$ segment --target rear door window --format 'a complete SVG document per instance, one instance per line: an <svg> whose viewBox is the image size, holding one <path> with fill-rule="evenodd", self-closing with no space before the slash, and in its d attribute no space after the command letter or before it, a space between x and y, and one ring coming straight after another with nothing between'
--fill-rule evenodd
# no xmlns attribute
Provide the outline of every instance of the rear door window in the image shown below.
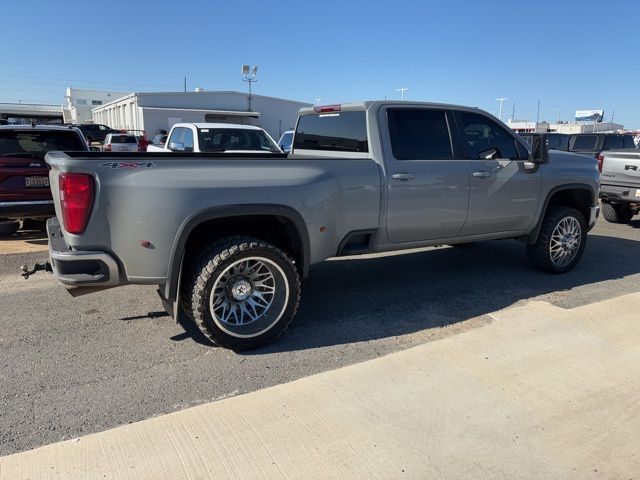
<svg viewBox="0 0 640 480"><path fill-rule="evenodd" d="M331 151L358 152L368 152L366 117L364 111L348 111L342 112L338 111L311 115L304 115L300 117L294 138L294 150L301 149Z"/></svg>
<svg viewBox="0 0 640 480"><path fill-rule="evenodd" d="M624 148L624 145L623 136L613 135L611 136L607 136L605 142L604 149L608 150L613 149L619 149Z"/></svg>
<svg viewBox="0 0 640 480"><path fill-rule="evenodd" d="M515 160L522 159L526 151L523 147L518 150L515 138L495 122L485 116L475 113L462 111L458 113L462 123L461 128L462 141L467 153L467 158L474 160L484 160L493 158L510 159Z"/></svg>
<svg viewBox="0 0 640 480"><path fill-rule="evenodd" d="M630 135L625 135L624 137L624 141L623 142L624 144L623 148L636 148L636 145L634 141L634 137Z"/></svg>
<svg viewBox="0 0 640 480"><path fill-rule="evenodd" d="M392 150L395 158L399 160L434 159L453 159L452 143L445 110L417 109L399 109L393 108L388 110L388 120Z"/></svg>
<svg viewBox="0 0 640 480"><path fill-rule="evenodd" d="M598 137L595 135L579 135L574 137L572 147L571 145L571 150L594 150L596 149Z"/></svg>

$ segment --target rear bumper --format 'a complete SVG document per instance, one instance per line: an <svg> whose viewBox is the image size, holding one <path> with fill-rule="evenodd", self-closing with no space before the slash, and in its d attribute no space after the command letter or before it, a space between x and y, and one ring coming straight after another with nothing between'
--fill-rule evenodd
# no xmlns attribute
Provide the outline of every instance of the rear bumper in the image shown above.
<svg viewBox="0 0 640 480"><path fill-rule="evenodd" d="M601 184L599 196L600 198L611 202L630 203L636 203L640 204L640 197L636 197L636 192L640 191L640 187L629 187Z"/></svg>
<svg viewBox="0 0 640 480"><path fill-rule="evenodd" d="M71 250L64 240L58 219L54 217L47 220L47 230L49 245L50 260L53 272L59 281L66 285L80 287L112 287L120 284L120 278L118 264L114 258L107 253L98 251L83 251Z"/></svg>
<svg viewBox="0 0 640 480"><path fill-rule="evenodd" d="M0 201L0 218L44 218L53 216L55 213L54 205L52 200L29 200L25 201Z"/></svg>

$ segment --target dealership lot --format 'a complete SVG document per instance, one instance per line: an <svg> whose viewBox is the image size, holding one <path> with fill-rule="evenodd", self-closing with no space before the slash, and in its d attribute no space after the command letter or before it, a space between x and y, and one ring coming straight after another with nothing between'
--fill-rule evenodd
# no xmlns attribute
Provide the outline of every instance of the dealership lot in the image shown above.
<svg viewBox="0 0 640 480"><path fill-rule="evenodd" d="M443 247L405 253L335 259L316 266L304 286L305 296L296 320L286 335L266 348L242 354L214 348L191 326L178 324L164 314L152 287L129 286L74 299L51 276L40 274L25 282L17 274L19 264L43 258L43 253L0 255L0 315L2 358L0 402L0 454L5 455L262 388L372 358L491 323L491 312L533 299L546 301L559 307L571 308L639 291L640 269L640 219L628 225L612 225L601 220L591 233L583 261L573 272L556 277L534 271L527 262L523 245L514 241L500 241L459 248Z"/></svg>

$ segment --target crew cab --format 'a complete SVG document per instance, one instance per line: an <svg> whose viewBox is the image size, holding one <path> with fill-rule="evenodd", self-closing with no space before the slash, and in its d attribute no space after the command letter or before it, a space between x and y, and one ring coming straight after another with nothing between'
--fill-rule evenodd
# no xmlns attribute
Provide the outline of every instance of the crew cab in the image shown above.
<svg viewBox="0 0 640 480"><path fill-rule="evenodd" d="M634 148L608 151L603 152L598 158L598 165L601 172L601 180L600 195L604 219L612 223L629 223L636 214L640 213L640 150Z"/></svg>
<svg viewBox="0 0 640 480"><path fill-rule="evenodd" d="M635 148L634 136L630 134L604 133L584 133L571 135L569 146L569 151L584 155L588 155L596 158L604 151L618 149Z"/></svg>
<svg viewBox="0 0 640 480"><path fill-rule="evenodd" d="M145 151L152 152L197 152L258 153L281 153L280 149L266 131L257 126L220 123L178 123L173 126L164 145L160 146L150 144Z"/></svg>
<svg viewBox="0 0 640 480"><path fill-rule="evenodd" d="M534 267L553 273L569 272L579 261L598 213L597 198L599 176L595 159L559 151L548 151L543 136L530 146L493 116L476 108L432 103L371 101L301 109L290 155L275 153L186 153L183 148L172 154L49 153L47 159L58 218L48 221L50 256L54 273L76 295L127 284L156 284L164 307L174 318L181 309L214 344L237 350L254 348L279 336L291 322L300 303L301 281L308 275L310 266L331 257L400 250L443 244L453 245L495 239L520 239ZM191 129L194 140L202 134Z"/></svg>
<svg viewBox="0 0 640 480"><path fill-rule="evenodd" d="M49 170L44 160L45 154L51 150L78 151L87 151L88 148L81 133L72 127L37 125L0 126L0 233L4 235L14 233L19 227L19 220L31 219L42 220L55 214L49 183Z"/></svg>

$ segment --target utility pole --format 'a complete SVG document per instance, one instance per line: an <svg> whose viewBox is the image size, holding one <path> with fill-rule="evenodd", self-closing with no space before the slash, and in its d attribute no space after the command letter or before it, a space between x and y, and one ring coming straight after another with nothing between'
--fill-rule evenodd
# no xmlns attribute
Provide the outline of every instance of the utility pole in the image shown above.
<svg viewBox="0 0 640 480"><path fill-rule="evenodd" d="M613 124L614 117L615 111L616 110L612 110L611 123Z"/></svg>
<svg viewBox="0 0 640 480"><path fill-rule="evenodd" d="M315 105L318 106L319 106L322 99L323 98L316 98L315 101Z"/></svg>
<svg viewBox="0 0 640 480"><path fill-rule="evenodd" d="M503 102L509 98L503 97L501 98L497 98L494 100L500 102L499 105L499 112L498 119L501 120L502 110L503 106Z"/></svg>
<svg viewBox="0 0 640 480"><path fill-rule="evenodd" d="M512 114L511 119L514 120L515 120L515 102L514 100L512 110Z"/></svg>
<svg viewBox="0 0 640 480"><path fill-rule="evenodd" d="M187 88L187 78L185 74L184 79L184 91L186 94Z"/></svg>
<svg viewBox="0 0 640 480"><path fill-rule="evenodd" d="M539 99L537 105L537 111L536 124L539 123L540 111L540 107L541 103Z"/></svg>
<svg viewBox="0 0 640 480"><path fill-rule="evenodd" d="M257 64L251 68L248 64L244 64L241 71L243 76L243 81L248 82L249 84L248 109L248 111L251 111L252 89L251 87L253 83L257 81L256 78L258 68Z"/></svg>
<svg viewBox="0 0 640 480"><path fill-rule="evenodd" d="M404 93L410 89L408 88L399 88L395 90L401 92L401 100L404 100Z"/></svg>

